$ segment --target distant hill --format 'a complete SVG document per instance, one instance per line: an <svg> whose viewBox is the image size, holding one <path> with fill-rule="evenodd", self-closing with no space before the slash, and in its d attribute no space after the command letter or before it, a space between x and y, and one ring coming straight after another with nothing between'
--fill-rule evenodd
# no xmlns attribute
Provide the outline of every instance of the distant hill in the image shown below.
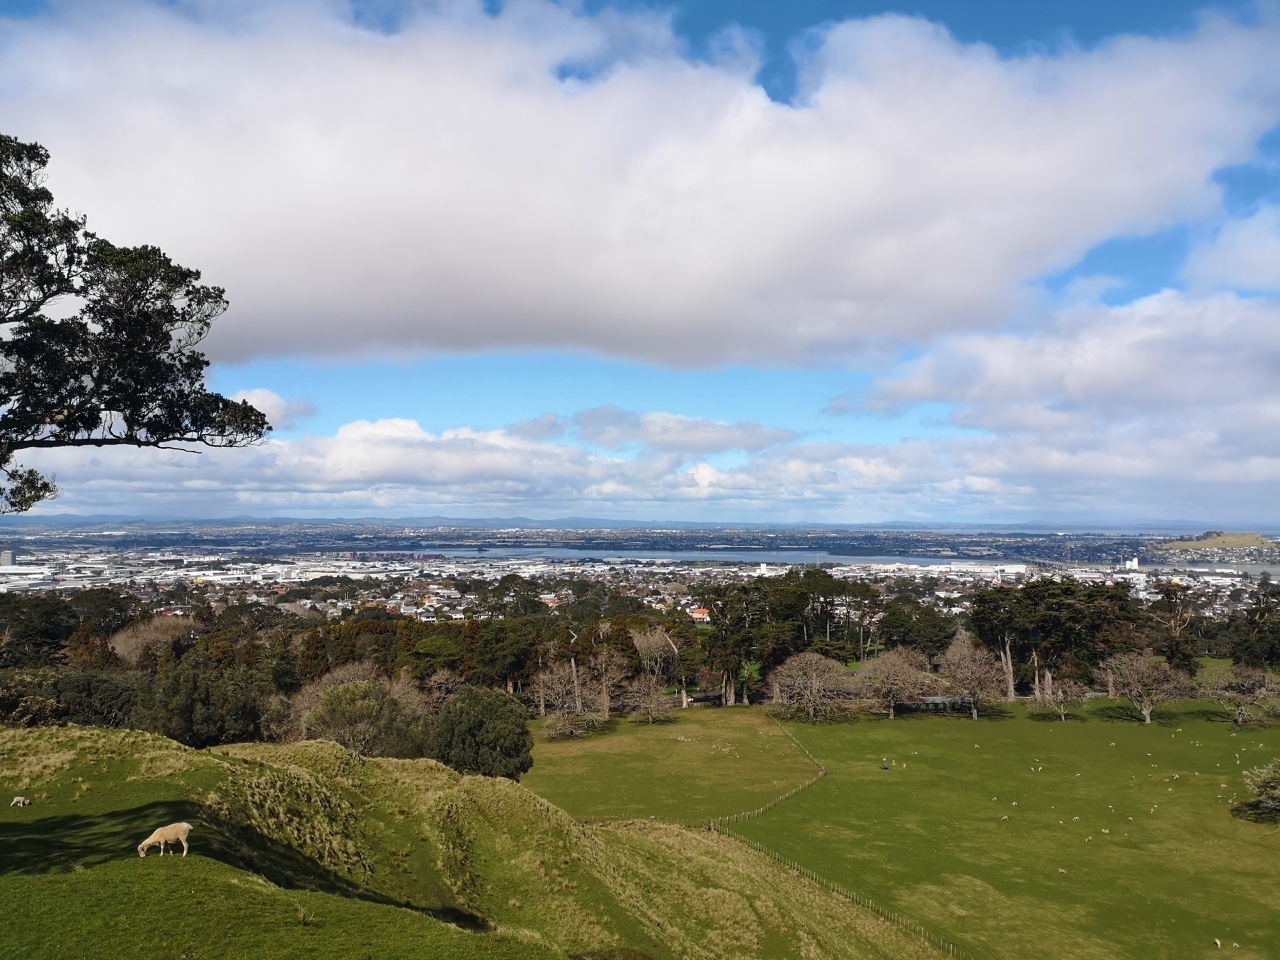
<svg viewBox="0 0 1280 960"><path fill-rule="evenodd" d="M1227 533L1219 531L1211 531L1194 538L1164 542L1155 545L1157 549L1170 551L1179 550L1245 548L1275 548L1277 545L1275 541L1267 539L1255 533Z"/></svg>

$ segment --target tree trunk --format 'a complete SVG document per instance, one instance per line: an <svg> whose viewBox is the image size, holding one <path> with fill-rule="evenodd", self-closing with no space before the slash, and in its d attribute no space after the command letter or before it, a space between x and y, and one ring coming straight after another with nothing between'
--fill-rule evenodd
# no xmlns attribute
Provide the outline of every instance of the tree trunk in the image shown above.
<svg viewBox="0 0 1280 960"><path fill-rule="evenodd" d="M1115 699L1114 677L1111 671L1108 670L1106 675L1107 685L1107 695L1109 699Z"/></svg>
<svg viewBox="0 0 1280 960"><path fill-rule="evenodd" d="M681 693L681 703L682 709L687 709L689 705L689 700L687 692L687 685L686 678L682 677L680 689Z"/></svg>
<svg viewBox="0 0 1280 960"><path fill-rule="evenodd" d="M895 715L894 708L894 704L890 701L888 716L890 720L894 719Z"/></svg>
<svg viewBox="0 0 1280 960"><path fill-rule="evenodd" d="M603 715L605 722L609 720L611 707L610 700L610 691L608 681L602 681L602 693Z"/></svg>
<svg viewBox="0 0 1280 960"><path fill-rule="evenodd" d="M570 661L574 687L575 708L578 713L582 713L581 703L581 699L578 675L576 668L576 660L572 655Z"/></svg>
<svg viewBox="0 0 1280 960"><path fill-rule="evenodd" d="M545 718L546 714L546 703L545 686L539 681L539 716Z"/></svg>
<svg viewBox="0 0 1280 960"><path fill-rule="evenodd" d="M1007 698L1010 702L1016 700L1016 697L1010 639L1006 635L1005 640L1005 648L1002 654L1002 658L1005 670L1007 687Z"/></svg>
<svg viewBox="0 0 1280 960"><path fill-rule="evenodd" d="M1034 700L1039 704L1042 700L1042 691L1040 681L1040 671L1038 663L1038 654L1034 650L1032 654L1033 666L1033 694Z"/></svg>
<svg viewBox="0 0 1280 960"><path fill-rule="evenodd" d="M1053 687L1053 680L1051 671L1047 666L1044 671L1044 675L1045 685L1044 694L1048 702L1053 703L1055 698Z"/></svg>
<svg viewBox="0 0 1280 960"><path fill-rule="evenodd" d="M976 721L979 719L976 700L971 699L971 711L972 719Z"/></svg>
<svg viewBox="0 0 1280 960"><path fill-rule="evenodd" d="M512 677L508 676L506 682L506 691L508 695L514 695L514 682Z"/></svg>
<svg viewBox="0 0 1280 960"><path fill-rule="evenodd" d="M1143 704L1140 708L1145 724L1151 724L1151 716L1153 705L1149 704Z"/></svg>

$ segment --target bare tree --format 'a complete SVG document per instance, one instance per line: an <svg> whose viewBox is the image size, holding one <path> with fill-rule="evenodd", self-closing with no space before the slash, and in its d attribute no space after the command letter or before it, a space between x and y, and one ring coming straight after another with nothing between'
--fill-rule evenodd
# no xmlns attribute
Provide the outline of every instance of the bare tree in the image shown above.
<svg viewBox="0 0 1280 960"><path fill-rule="evenodd" d="M785 713L806 716L809 722L832 719L849 711L852 692L849 678L841 663L811 651L794 654L770 674L774 704Z"/></svg>
<svg viewBox="0 0 1280 960"><path fill-rule="evenodd" d="M599 689L601 712L604 720L608 721L610 714L610 707L614 693L627 675L627 662L617 651L610 648L603 648L593 657L590 664L591 674Z"/></svg>
<svg viewBox="0 0 1280 960"><path fill-rule="evenodd" d="M1170 667L1166 661L1145 652L1119 654L1107 659L1101 666L1109 678L1109 685L1118 695L1127 699L1141 713L1145 724L1150 724L1152 711L1156 705L1185 696L1190 686L1189 678Z"/></svg>
<svg viewBox="0 0 1280 960"><path fill-rule="evenodd" d="M645 671L657 677L665 677L678 652L677 648L665 629L656 626L644 629L633 634L632 641Z"/></svg>
<svg viewBox="0 0 1280 960"><path fill-rule="evenodd" d="M925 655L909 648L897 647L885 652L866 666L857 677L861 681L862 695L876 709L886 711L890 719L894 718L896 705L918 703L929 690L936 688L938 682L929 672L929 661Z"/></svg>
<svg viewBox="0 0 1280 960"><path fill-rule="evenodd" d="M598 727L601 719L588 708L595 705L590 702L584 705L575 665L562 661L551 665L538 673L534 679L541 697L552 713L543 729L550 740L576 736Z"/></svg>
<svg viewBox="0 0 1280 960"><path fill-rule="evenodd" d="M1272 694L1265 670L1252 668L1239 664L1230 665L1218 664L1204 670L1195 680L1200 695L1215 701L1233 713L1233 723L1237 726L1262 721L1252 710Z"/></svg>
<svg viewBox="0 0 1280 960"><path fill-rule="evenodd" d="M952 688L968 702L973 721L979 719L978 706L999 700L1003 691L1004 672L992 653L975 645L966 631L960 630L941 658L941 670L950 680Z"/></svg>
<svg viewBox="0 0 1280 960"><path fill-rule="evenodd" d="M1082 703L1086 700L1088 693L1087 689L1081 684L1069 678L1060 678L1055 685L1051 682L1047 687L1044 697L1045 701L1059 714L1061 720L1065 722L1066 716L1071 706Z"/></svg>
<svg viewBox="0 0 1280 960"><path fill-rule="evenodd" d="M665 678L654 675L646 671L635 677L623 692L623 703L639 717L650 724L665 721L674 705L674 698L667 695Z"/></svg>

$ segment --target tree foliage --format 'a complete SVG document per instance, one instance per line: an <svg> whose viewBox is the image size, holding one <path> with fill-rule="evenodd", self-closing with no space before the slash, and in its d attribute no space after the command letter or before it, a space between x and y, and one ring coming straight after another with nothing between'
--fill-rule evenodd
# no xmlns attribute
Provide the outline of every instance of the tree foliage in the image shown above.
<svg viewBox="0 0 1280 960"><path fill-rule="evenodd" d="M50 156L42 147L0 134L0 327L5 335L0 341L0 469L8 483L0 489L0 512L21 512L58 494L54 478L15 463L21 450L76 446L168 447L173 444L237 446L259 441L270 428L263 414L246 402L237 402L207 390L203 378L208 361L197 348L227 305L222 289L200 284L200 272L177 265L155 246L118 247L86 231L85 221L56 208L43 176ZM80 307L71 317L53 318L44 311L64 298L74 298Z"/></svg>
<svg viewBox="0 0 1280 960"><path fill-rule="evenodd" d="M464 687L443 707L431 724L426 746L427 755L460 772L517 780L532 767L532 737L527 726L527 712L517 701L499 690Z"/></svg>

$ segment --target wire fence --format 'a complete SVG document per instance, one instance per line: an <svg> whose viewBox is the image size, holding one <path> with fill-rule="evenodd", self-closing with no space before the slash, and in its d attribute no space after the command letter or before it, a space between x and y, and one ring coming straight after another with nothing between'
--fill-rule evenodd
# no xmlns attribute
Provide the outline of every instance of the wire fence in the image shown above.
<svg viewBox="0 0 1280 960"><path fill-rule="evenodd" d="M871 911L901 929L924 940L948 956L963 960L978 960L974 956L915 921L883 906L869 898L826 879L810 869L773 851L756 841L730 829L731 825L760 817L817 783L827 775L826 767L774 717L774 721L782 732L817 768L816 776L756 809L697 823L651 817L646 819L691 828L698 828L715 832L744 844L844 900ZM582 823L604 823L633 818L599 817L580 817Z"/></svg>

